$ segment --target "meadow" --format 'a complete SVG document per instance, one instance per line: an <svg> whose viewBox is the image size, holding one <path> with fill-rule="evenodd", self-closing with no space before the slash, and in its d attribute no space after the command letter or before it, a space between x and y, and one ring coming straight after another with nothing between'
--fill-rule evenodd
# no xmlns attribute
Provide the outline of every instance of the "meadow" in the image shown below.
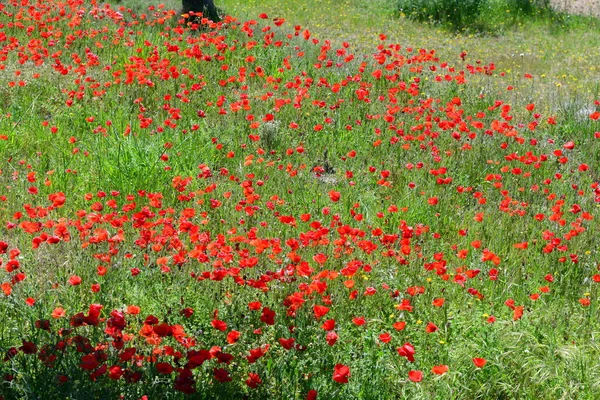
<svg viewBox="0 0 600 400"><path fill-rule="evenodd" d="M152 4L136 0L107 3L78 0L14 0L0 5L0 399L265 399L595 399L600 389L599 298L600 120L600 31L597 19L558 14L523 17L513 9L489 9L488 31L450 31L443 26L412 21L391 0L219 1L225 15L218 24L201 18L190 24L178 11L178 1Z"/></svg>

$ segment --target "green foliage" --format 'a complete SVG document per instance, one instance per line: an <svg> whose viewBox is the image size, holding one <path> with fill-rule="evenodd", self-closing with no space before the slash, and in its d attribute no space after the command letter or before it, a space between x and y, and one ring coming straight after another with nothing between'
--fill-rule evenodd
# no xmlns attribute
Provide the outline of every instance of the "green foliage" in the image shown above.
<svg viewBox="0 0 600 400"><path fill-rule="evenodd" d="M439 25L452 32L472 32L498 34L509 28L519 27L525 24L540 23L547 24L553 32L572 27L582 20L586 20L586 17L576 17L554 10L549 0L432 0L397 0L395 9L408 19Z"/></svg>
<svg viewBox="0 0 600 400"><path fill-rule="evenodd" d="M422 22L430 22L442 25L454 31L460 31L473 26L474 24L478 22L482 7L486 5L487 0L399 0L397 6L400 11L409 18Z"/></svg>

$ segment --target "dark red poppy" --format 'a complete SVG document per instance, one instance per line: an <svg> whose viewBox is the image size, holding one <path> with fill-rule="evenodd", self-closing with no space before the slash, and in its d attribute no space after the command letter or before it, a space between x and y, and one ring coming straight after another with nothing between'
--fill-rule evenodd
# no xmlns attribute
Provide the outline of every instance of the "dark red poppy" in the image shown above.
<svg viewBox="0 0 600 400"><path fill-rule="evenodd" d="M274 325L275 321L274 320L276 313L272 310L267 307L262 308L262 313L260 319L263 322L268 325Z"/></svg>
<svg viewBox="0 0 600 400"><path fill-rule="evenodd" d="M279 342L284 349L289 350L294 347L295 339L293 338L285 339L280 337Z"/></svg>
<svg viewBox="0 0 600 400"><path fill-rule="evenodd" d="M232 380L232 379L228 371L224 369L220 368L215 368L213 371L213 375L215 379L216 380L222 383L229 382Z"/></svg>
<svg viewBox="0 0 600 400"><path fill-rule="evenodd" d="M173 372L173 368L171 365L171 364L165 362L155 363L155 367L158 373L163 374L170 374Z"/></svg>

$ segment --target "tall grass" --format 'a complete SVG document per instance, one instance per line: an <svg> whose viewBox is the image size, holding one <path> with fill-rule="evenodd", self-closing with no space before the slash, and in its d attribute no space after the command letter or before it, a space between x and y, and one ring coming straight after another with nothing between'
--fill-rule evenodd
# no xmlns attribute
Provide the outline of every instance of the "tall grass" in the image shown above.
<svg viewBox="0 0 600 400"><path fill-rule="evenodd" d="M486 0L465 0L467 1L455 0L446 1L444 0L399 0L397 6L400 12L408 18L416 20L420 22L428 22L442 25L454 31L460 31L478 24L482 8L486 6Z"/></svg>

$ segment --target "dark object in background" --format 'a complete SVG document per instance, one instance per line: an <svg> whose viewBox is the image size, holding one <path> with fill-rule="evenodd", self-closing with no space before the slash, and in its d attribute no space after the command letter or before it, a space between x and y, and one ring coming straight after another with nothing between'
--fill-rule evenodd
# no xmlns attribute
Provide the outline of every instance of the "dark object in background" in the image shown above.
<svg viewBox="0 0 600 400"><path fill-rule="evenodd" d="M219 16L218 12L213 0L182 0L182 13L187 14L191 11L197 13L201 12L203 16L215 22L219 22L221 20Z"/></svg>

